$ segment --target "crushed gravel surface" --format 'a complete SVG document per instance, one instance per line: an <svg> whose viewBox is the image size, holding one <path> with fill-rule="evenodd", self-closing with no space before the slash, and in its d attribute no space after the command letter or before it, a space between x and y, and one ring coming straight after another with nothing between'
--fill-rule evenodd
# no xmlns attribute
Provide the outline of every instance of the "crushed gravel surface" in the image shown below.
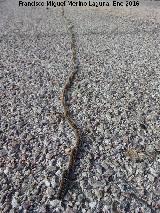
<svg viewBox="0 0 160 213"><path fill-rule="evenodd" d="M112 10L107 10L73 7L65 7L65 14L73 25L76 38L79 64L79 71L69 92L69 106L74 119L83 133L81 153L79 157L70 190L62 201L56 199L58 188L62 173L67 164L69 149L74 143L75 139L73 131L61 117L54 112L63 112L60 97L67 76L72 68L72 54L70 46L71 38L67 30L62 14L61 8L26 8L18 7L18 0L0 1L0 79L1 83L0 120L1 125L0 134L0 212L35 212L39 213L50 212L82 213L117 212L128 213L126 212L145 213L157 212L160 207L160 73L160 25L156 6L151 8L149 3L142 5L139 10L145 12L145 16L138 16L138 12L131 14L129 10L121 15L114 14ZM150 16L146 16L146 7ZM122 8L118 14L122 14Z"/></svg>

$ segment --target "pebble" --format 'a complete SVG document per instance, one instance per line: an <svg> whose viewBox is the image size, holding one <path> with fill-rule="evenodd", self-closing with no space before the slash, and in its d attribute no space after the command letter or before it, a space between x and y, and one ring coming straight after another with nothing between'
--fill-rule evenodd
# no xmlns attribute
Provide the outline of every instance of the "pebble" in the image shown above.
<svg viewBox="0 0 160 213"><path fill-rule="evenodd" d="M53 200L51 201L50 202L50 203L54 208L58 206L59 204L60 206L60 201L58 200Z"/></svg>
<svg viewBox="0 0 160 213"><path fill-rule="evenodd" d="M50 183L47 178L46 180L45 178L44 182L47 187L50 187Z"/></svg>
<svg viewBox="0 0 160 213"><path fill-rule="evenodd" d="M18 204L17 200L14 196L12 199L12 208L17 208Z"/></svg>
<svg viewBox="0 0 160 213"><path fill-rule="evenodd" d="M97 203L98 202L91 202L90 204L89 202L89 206L92 210L93 209L96 207Z"/></svg>

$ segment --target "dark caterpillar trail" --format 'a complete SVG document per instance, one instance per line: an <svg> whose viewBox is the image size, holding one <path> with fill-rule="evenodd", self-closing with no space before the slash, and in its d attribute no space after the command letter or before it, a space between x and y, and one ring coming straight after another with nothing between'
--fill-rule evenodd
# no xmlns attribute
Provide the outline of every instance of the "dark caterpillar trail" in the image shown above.
<svg viewBox="0 0 160 213"><path fill-rule="evenodd" d="M57 198L59 199L63 199L67 192L69 188L72 177L72 175L75 169L75 165L78 153L81 145L80 134L80 130L77 126L75 122L72 118L69 112L69 108L67 104L67 100L68 92L70 88L73 83L75 76L78 71L77 52L75 35L73 31L73 26L70 21L71 20L68 20L64 13L64 7L62 7L62 18L63 16L65 22L68 29L68 31L71 37L71 41L72 59L72 65L73 69L69 75L67 80L66 81L62 92L61 99L62 105L64 110L64 114L63 116L64 118L68 123L71 128L74 132L76 140L75 144L70 153L70 155L67 169L64 170L62 176L58 192Z"/></svg>

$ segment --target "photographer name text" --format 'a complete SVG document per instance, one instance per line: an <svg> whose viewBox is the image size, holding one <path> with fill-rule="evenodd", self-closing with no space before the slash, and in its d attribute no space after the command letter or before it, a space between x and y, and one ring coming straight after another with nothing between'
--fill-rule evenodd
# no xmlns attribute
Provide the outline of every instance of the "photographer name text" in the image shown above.
<svg viewBox="0 0 160 213"><path fill-rule="evenodd" d="M104 7L108 6L121 7L135 7L139 6L139 1L114 1L110 2L102 1L58 1L60 2L54 1L19 1L19 7L62 7L67 6L78 7L87 7L85 6L94 7Z"/></svg>

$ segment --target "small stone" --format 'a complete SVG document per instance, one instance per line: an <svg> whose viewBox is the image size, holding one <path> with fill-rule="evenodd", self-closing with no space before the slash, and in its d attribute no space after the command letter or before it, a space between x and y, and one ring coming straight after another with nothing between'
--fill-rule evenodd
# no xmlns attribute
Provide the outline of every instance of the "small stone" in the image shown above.
<svg viewBox="0 0 160 213"><path fill-rule="evenodd" d="M106 205L104 205L103 210L105 213L108 212L108 206Z"/></svg>
<svg viewBox="0 0 160 213"><path fill-rule="evenodd" d="M97 197L99 201L103 195L103 191L101 190L95 190L95 194Z"/></svg>
<svg viewBox="0 0 160 213"><path fill-rule="evenodd" d="M47 187L50 187L50 183L46 177L44 181L44 182Z"/></svg>
<svg viewBox="0 0 160 213"><path fill-rule="evenodd" d="M152 175L156 177L157 175L157 173L155 169L151 168L150 167L150 171Z"/></svg>
<svg viewBox="0 0 160 213"><path fill-rule="evenodd" d="M82 177L87 177L87 172L82 172Z"/></svg>
<svg viewBox="0 0 160 213"><path fill-rule="evenodd" d="M56 207L57 207L60 202L59 200L51 200L50 203L51 206Z"/></svg>
<svg viewBox="0 0 160 213"><path fill-rule="evenodd" d="M81 202L83 200L84 196L81 194L78 195L78 200Z"/></svg>
<svg viewBox="0 0 160 213"><path fill-rule="evenodd" d="M70 207L68 205L65 211L67 213L74 213L73 209Z"/></svg>
<svg viewBox="0 0 160 213"><path fill-rule="evenodd" d="M14 196L12 199L12 207L15 208L18 206L18 203L16 198Z"/></svg>
<svg viewBox="0 0 160 213"><path fill-rule="evenodd" d="M0 150L0 156L3 157L6 155L7 155L7 150L3 148L3 149Z"/></svg>
<svg viewBox="0 0 160 213"><path fill-rule="evenodd" d="M56 184L55 177L52 177L51 182L52 187L55 188Z"/></svg>
<svg viewBox="0 0 160 213"><path fill-rule="evenodd" d="M49 186L46 190L46 193L49 198L53 195L53 189L50 187Z"/></svg>
<svg viewBox="0 0 160 213"><path fill-rule="evenodd" d="M98 166L96 167L96 171L100 174L102 174L102 167Z"/></svg>
<svg viewBox="0 0 160 213"><path fill-rule="evenodd" d="M154 182L154 176L153 176L149 174L148 175L148 179L152 182Z"/></svg>
<svg viewBox="0 0 160 213"><path fill-rule="evenodd" d="M5 174L8 174L9 170L9 168L7 166L4 171Z"/></svg>
<svg viewBox="0 0 160 213"><path fill-rule="evenodd" d="M55 174L58 176L62 175L61 174L61 171L59 169Z"/></svg>
<svg viewBox="0 0 160 213"><path fill-rule="evenodd" d="M89 202L89 207L92 209L96 206L97 202L91 202L90 204Z"/></svg>
<svg viewBox="0 0 160 213"><path fill-rule="evenodd" d="M65 154L68 155L70 155L71 151L71 148L66 148L65 150Z"/></svg>

